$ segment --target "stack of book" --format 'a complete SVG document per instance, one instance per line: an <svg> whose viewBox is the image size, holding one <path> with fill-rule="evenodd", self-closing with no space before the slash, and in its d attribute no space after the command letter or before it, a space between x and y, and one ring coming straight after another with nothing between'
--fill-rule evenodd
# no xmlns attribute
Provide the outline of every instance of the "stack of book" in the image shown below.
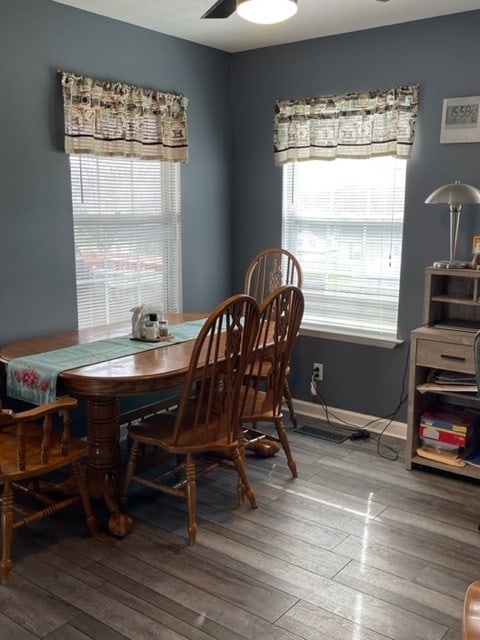
<svg viewBox="0 0 480 640"><path fill-rule="evenodd" d="M463 466L465 457L476 447L476 428L479 422L480 414L470 409L443 404L438 404L421 414L419 429L419 437L421 445L416 454L421 456L438 460L457 466Z"/></svg>
<svg viewBox="0 0 480 640"><path fill-rule="evenodd" d="M418 386L417 390L422 392L431 391L446 391L468 393L478 393L478 387L476 377L469 374L462 373L445 370L434 369L430 371L426 381Z"/></svg>

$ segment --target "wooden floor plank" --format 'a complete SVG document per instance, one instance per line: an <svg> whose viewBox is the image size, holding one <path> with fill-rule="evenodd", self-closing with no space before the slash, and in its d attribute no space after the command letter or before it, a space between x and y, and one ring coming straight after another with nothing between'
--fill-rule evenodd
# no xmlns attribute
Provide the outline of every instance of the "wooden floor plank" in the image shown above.
<svg viewBox="0 0 480 640"><path fill-rule="evenodd" d="M248 453L247 462L258 505L256 511L236 501L236 474L224 470L203 478L198 497L198 531L196 547L187 543L185 502L140 488L131 497L128 509L135 520L134 532L122 540L105 533L106 516L101 503L95 503L103 533L96 539L88 538L82 513L75 509L18 532L14 540L14 566L9 587L0 587L0 640L333 640L461 640L462 607L466 586L480 575L480 483L433 471L405 470L402 440L382 437L379 456L377 438L336 444L287 430L300 476L292 480L283 452L269 459Z"/></svg>

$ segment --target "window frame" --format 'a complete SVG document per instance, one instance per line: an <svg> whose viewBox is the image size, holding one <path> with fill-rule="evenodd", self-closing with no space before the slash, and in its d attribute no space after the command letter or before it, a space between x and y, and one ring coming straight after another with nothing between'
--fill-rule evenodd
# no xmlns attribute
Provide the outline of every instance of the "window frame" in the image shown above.
<svg viewBox="0 0 480 640"><path fill-rule="evenodd" d="M315 203L315 195L311 196L308 189L305 198L312 197L306 206L301 197L302 182L299 178L300 172L306 167L305 175L316 170L314 164L320 169L322 165L327 168L326 175L332 170L344 173L345 159L333 161L315 160L284 164L283 169L282 202L282 246L296 255L302 265L304 272L304 290L306 301L306 309L300 333L303 335L389 348L393 348L403 342L398 336L401 267L406 181L406 160L385 156L386 157L363 159L351 159L346 162L357 164L374 161L380 166L379 161L388 166L393 167L392 182L392 199L397 199L395 213L391 212L391 221L387 231L394 234L391 247L395 252L389 263L395 262L396 275L393 281L395 299L391 308L389 325L382 330L370 327L359 328L357 314L355 322L350 319L345 325L341 322L323 321L320 315L309 314L307 309L312 308L312 298L318 298L313 304L322 304L322 299L328 298L328 282L325 286L323 293L310 270L312 260L308 258L308 251L299 233L304 232L304 241L307 236L305 231L312 232L315 227L330 231L330 227L345 225L357 225L365 227L365 218L349 220L342 210L335 215L335 207L328 211L330 201L326 208L326 213L316 219L312 216L308 217L308 207ZM343 307L351 314L350 303L339 299L340 288L330 290L331 306ZM348 271L348 267L342 264L337 271L332 271L336 266L326 268L323 277L336 276L339 281ZM330 189L330 198L334 200L333 194L338 187L332 182L325 187L322 196ZM381 258L382 274L379 278L385 285L388 280L385 274L385 255ZM385 309L389 306L388 295L377 294L377 298L383 301L380 308ZM371 225L382 225L382 217L377 220L373 214ZM368 290L365 290L364 309L368 308ZM347 236L350 244L353 236L349 228ZM359 281L368 279L363 271L363 276L359 276ZM333 254L339 254L338 246L333 248ZM361 263L364 267L367 263L364 256ZM348 197L344 208L348 210ZM352 270L350 278L355 276ZM377 237L383 237L377 233Z"/></svg>
<svg viewBox="0 0 480 640"><path fill-rule="evenodd" d="M70 154L72 207L76 268L77 325L80 329L129 320L134 307L144 303L155 304L165 312L182 312L181 210L180 193L181 184L180 163L117 157L105 157L81 154Z"/></svg>

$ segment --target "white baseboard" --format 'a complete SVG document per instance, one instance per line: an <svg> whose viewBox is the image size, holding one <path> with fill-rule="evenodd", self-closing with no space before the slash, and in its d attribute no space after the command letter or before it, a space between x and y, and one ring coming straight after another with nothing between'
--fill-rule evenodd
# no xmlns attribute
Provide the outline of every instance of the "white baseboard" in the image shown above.
<svg viewBox="0 0 480 640"><path fill-rule="evenodd" d="M341 427L343 421L355 427L362 428L366 427L369 432L376 433L381 433L385 429L384 433L389 436L401 439L406 440L407 427L406 423L394 421L391 422L387 419L377 417L332 407L328 407L329 417L332 423L338 422ZM299 400L294 400L294 407L298 417L313 418L325 420L326 416L324 408L320 405L315 403ZM373 420L374 424L370 425Z"/></svg>
<svg viewBox="0 0 480 640"><path fill-rule="evenodd" d="M381 433L389 421L385 419L378 419L377 417L332 407L328 407L329 417L334 424L338 418L339 426L343 421L355 427L362 428L366 425L375 420L375 423L367 427L368 431L374 433ZM299 419L303 416L307 418L326 420L325 410L322 406L316 403L293 399L294 407ZM406 440L407 427L406 423L392 421L385 430L385 435L401 439ZM127 425L122 425L120 429L120 440L126 439L127 435Z"/></svg>

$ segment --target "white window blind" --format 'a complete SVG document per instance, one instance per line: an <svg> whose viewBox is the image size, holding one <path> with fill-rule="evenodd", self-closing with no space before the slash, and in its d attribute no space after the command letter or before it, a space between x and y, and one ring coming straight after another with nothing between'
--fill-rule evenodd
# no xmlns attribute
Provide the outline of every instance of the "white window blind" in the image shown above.
<svg viewBox="0 0 480 640"><path fill-rule="evenodd" d="M309 161L284 165L282 244L299 258L304 272L304 290L306 305L302 326L308 329L387 340L396 339L404 209L406 160L387 156L368 159L337 159L333 161Z"/></svg>
<svg viewBox="0 0 480 640"><path fill-rule="evenodd" d="M176 312L181 311L182 299L180 183L180 164L113 157L99 157L88 155L70 155L76 267L78 322L79 328L130 319L130 309L140 304L152 302L159 303L165 311Z"/></svg>

